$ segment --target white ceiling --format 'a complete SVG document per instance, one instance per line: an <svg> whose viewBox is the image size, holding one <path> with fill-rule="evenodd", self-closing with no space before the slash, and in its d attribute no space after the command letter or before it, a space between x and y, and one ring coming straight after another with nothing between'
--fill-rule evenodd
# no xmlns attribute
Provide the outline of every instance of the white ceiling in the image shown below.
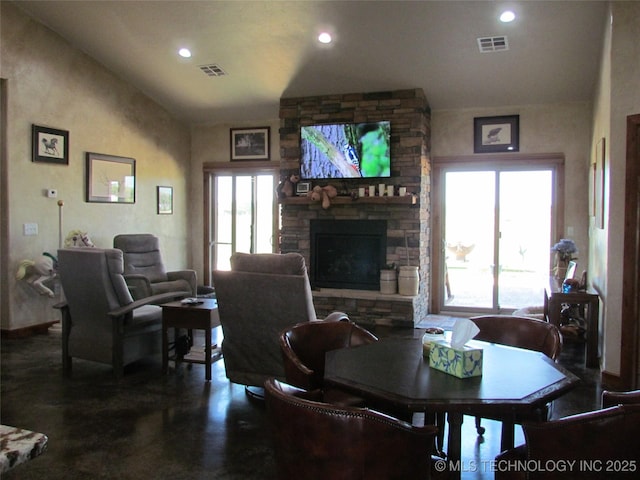
<svg viewBox="0 0 640 480"><path fill-rule="evenodd" d="M18 6L155 100L178 118L191 124L254 121L278 118L279 98L285 97L422 88L433 110L566 102L592 100L605 27L606 2L591 1L241 1L52 1L18 1ZM498 53L479 53L477 37L507 35L510 50ZM214 63L223 68L228 76L208 77L198 66ZM516 12L516 21L502 25L496 17L506 6ZM320 45L315 38L323 28L332 32L335 40L331 46ZM184 45L193 51L192 59L180 59L176 51Z"/></svg>

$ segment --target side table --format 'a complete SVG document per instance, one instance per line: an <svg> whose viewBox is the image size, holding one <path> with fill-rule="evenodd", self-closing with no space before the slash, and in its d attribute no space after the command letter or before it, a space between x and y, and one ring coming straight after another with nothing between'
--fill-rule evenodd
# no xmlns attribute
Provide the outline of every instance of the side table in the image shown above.
<svg viewBox="0 0 640 480"><path fill-rule="evenodd" d="M560 328L562 304L572 304L586 306L587 310L585 315L586 329L586 366L589 368L599 368L598 355L598 333L599 311L599 297L597 293L587 292L583 291L567 293L563 293L560 286L552 281L549 286L545 289L545 296L544 300L545 314L551 323Z"/></svg>
<svg viewBox="0 0 640 480"><path fill-rule="evenodd" d="M185 304L180 301L174 301L162 305L162 346L163 352L162 365L164 374L168 374L169 348L168 329L174 327L174 334L179 329L187 329L191 335L192 329L205 330L205 350L203 359L180 359L175 356L174 361L179 362L205 364L206 380L211 382L212 348L212 329L220 325L216 299L203 298L198 299L198 303L190 304Z"/></svg>

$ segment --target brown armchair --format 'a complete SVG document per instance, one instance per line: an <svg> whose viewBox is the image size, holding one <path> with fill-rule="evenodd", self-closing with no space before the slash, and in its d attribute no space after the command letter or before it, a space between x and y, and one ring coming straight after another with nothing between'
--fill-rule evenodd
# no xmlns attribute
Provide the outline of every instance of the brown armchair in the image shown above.
<svg viewBox="0 0 640 480"><path fill-rule="evenodd" d="M180 292L170 292L133 301L123 275L123 252L116 249L81 248L58 249L58 273L66 300L55 306L62 312L62 350L63 370L66 376L71 370L73 357L112 365L116 377L122 376L124 366L138 359L161 352L162 308L150 303L160 303L175 298Z"/></svg>
<svg viewBox="0 0 640 480"><path fill-rule="evenodd" d="M285 371L279 344L279 335L282 330L298 323L317 320L304 257L298 253L276 254L256 254L236 253L231 258L231 271L213 270L213 277L223 335L222 349L227 377L231 381L245 386L262 388L265 380L270 377L285 380ZM336 320L349 318L343 312L335 312L329 317ZM260 393L253 389L249 389L247 393Z"/></svg>
<svg viewBox="0 0 640 480"><path fill-rule="evenodd" d="M298 324L281 332L279 340L284 365L286 381L290 384L306 390L321 389L324 393L325 402L341 405L363 405L362 399L343 391L324 388L324 380L325 353L331 350L369 344L378 340L375 335L351 322L341 322L314 321Z"/></svg>
<svg viewBox="0 0 640 480"><path fill-rule="evenodd" d="M640 390L637 390L625 392L604 390L602 393L602 408L606 408L622 404L640 404Z"/></svg>
<svg viewBox="0 0 640 480"><path fill-rule="evenodd" d="M159 239L151 234L122 234L114 237L113 246L123 252L125 277L134 298L138 299L159 294L178 291L185 292L185 296L197 296L197 282L195 270L166 271L160 250Z"/></svg>
<svg viewBox="0 0 640 480"><path fill-rule="evenodd" d="M351 479L403 479L430 479L432 445L437 428L433 426L415 426L373 410L354 407L344 407L323 403L321 391L308 392L270 378L265 383L265 396L267 411L272 424L278 478L287 480L324 479L346 480Z"/></svg>
<svg viewBox="0 0 640 480"><path fill-rule="evenodd" d="M640 463L640 452L634 440L640 430L640 404L626 404L595 411L573 415L554 421L522 424L526 444L503 452L496 457L496 480L514 480L527 479L531 480L554 479L599 479L638 478L637 468Z"/></svg>
<svg viewBox="0 0 640 480"><path fill-rule="evenodd" d="M505 345L517 347L540 352L554 360L560 355L562 347L562 337L557 327L550 323L529 317L522 317L511 315L488 315L474 317L470 319L479 327L480 331L474 339ZM487 417L502 421L502 449L513 447L514 426L511 421L501 416L499 411L495 414ZM479 435L483 434L485 430L481 425L481 417L476 417L476 428ZM540 417L548 417L548 408L544 408L540 413ZM534 420L534 418L517 418L515 422L520 423L525 420Z"/></svg>

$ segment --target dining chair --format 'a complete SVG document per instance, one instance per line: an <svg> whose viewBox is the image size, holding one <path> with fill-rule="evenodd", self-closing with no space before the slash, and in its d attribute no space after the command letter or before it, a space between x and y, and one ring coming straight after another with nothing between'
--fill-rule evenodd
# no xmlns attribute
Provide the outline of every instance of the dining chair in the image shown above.
<svg viewBox="0 0 640 480"><path fill-rule="evenodd" d="M325 355L327 351L343 348L349 348L369 344L378 340L376 336L367 330L351 322L345 321L312 321L298 324L284 330L280 333L279 342L281 349L287 383L306 390L321 389L324 394L325 402L341 405L353 405L361 406L365 403L362 398L341 390L325 387L324 380Z"/></svg>
<svg viewBox="0 0 640 480"><path fill-rule="evenodd" d="M195 270L184 270L168 271L161 255L159 239L153 234L121 234L115 236L113 240L113 247L123 252L125 278L134 298L138 299L167 292L176 291L186 292L186 296L197 296L197 280Z"/></svg>
<svg viewBox="0 0 640 480"><path fill-rule="evenodd" d="M562 337L557 327L551 323L533 318L510 315L483 315L469 318L478 326L480 331L474 338L478 340L526 349L541 352L555 361L561 353L562 345ZM503 449L513 447L514 425L503 416L500 411L496 411L494 415L486 415L485 418L490 418L502 421L502 435L501 442ZM482 436L486 430L481 425L481 417L476 417L475 421L477 433ZM547 406L538 414L542 417L546 418L550 412ZM516 418L516 424L532 418Z"/></svg>
<svg viewBox="0 0 640 480"><path fill-rule="evenodd" d="M214 270L212 274L217 297L218 311L223 332L222 350L227 378L232 382L245 386L246 393L254 398L261 398L263 385L266 379L272 377L285 381L285 370L279 343L280 331L299 323L317 320L313 299L304 257L298 253L274 254L258 254L236 253L231 256L231 271ZM349 319L344 312L334 312L326 318L332 320Z"/></svg>
<svg viewBox="0 0 640 480"><path fill-rule="evenodd" d="M605 408L621 404L640 404L640 390L627 391L623 392L621 391L617 391L603 390L601 397L602 408Z"/></svg>
<svg viewBox="0 0 640 480"><path fill-rule="evenodd" d="M516 480L527 479L532 480L561 479L599 479L637 478L637 466L640 462L640 450L632 439L636 438L640 427L640 404L629 403L573 415L546 422L526 422L522 425L526 444L501 452L495 459L495 465L506 467L496 469L495 480Z"/></svg>
<svg viewBox="0 0 640 480"><path fill-rule="evenodd" d="M343 407L323 402L322 390L306 391L272 378L265 381L265 396L267 412L271 423L278 479L297 480L330 478L338 480L385 479L431 479L432 459L432 447L437 426L415 426L377 411L358 407Z"/></svg>

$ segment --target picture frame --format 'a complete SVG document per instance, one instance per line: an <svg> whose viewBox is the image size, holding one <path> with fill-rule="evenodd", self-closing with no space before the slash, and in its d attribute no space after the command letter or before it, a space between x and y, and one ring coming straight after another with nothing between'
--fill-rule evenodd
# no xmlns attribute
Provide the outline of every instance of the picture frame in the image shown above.
<svg viewBox="0 0 640 480"><path fill-rule="evenodd" d="M57 164L68 165L69 161L69 132L64 130L56 129L32 124L32 162L37 162Z"/></svg>
<svg viewBox="0 0 640 480"><path fill-rule="evenodd" d="M593 176L593 185L592 189L593 193L593 204L594 224L595 228L602 229L604 228L604 201L605 161L606 145L605 138L603 137L597 141L595 152L595 158Z"/></svg>
<svg viewBox="0 0 640 480"><path fill-rule="evenodd" d="M133 158L88 152L86 152L86 202L105 203L116 203L131 204L135 203L136 177L136 162Z"/></svg>
<svg viewBox="0 0 640 480"><path fill-rule="evenodd" d="M257 127L253 128L240 128L230 129L230 143L231 161L262 160L270 160L270 127Z"/></svg>
<svg viewBox="0 0 640 480"><path fill-rule="evenodd" d="M474 153L519 152L519 115L510 115L508 116L478 117L474 117Z"/></svg>
<svg viewBox="0 0 640 480"><path fill-rule="evenodd" d="M299 181L295 186L295 194L298 196L305 196L310 192L312 188L311 186L311 182L307 181Z"/></svg>
<svg viewBox="0 0 640 480"><path fill-rule="evenodd" d="M169 186L157 186L157 214L162 215L169 215L173 214L173 187Z"/></svg>

